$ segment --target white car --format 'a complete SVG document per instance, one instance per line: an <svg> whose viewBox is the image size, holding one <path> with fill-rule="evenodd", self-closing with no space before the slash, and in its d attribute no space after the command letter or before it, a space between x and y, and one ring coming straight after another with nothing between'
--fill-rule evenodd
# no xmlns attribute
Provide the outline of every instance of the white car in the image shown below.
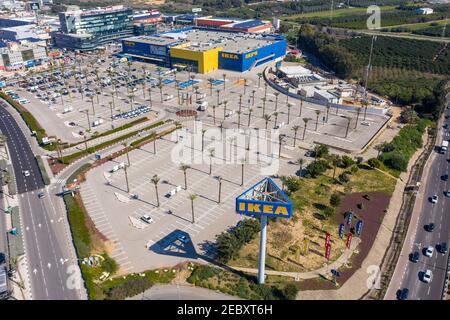
<svg viewBox="0 0 450 320"><path fill-rule="evenodd" d="M30 175L30 174L29 170L25 170L24 169L23 174L25 177L29 177Z"/></svg>
<svg viewBox="0 0 450 320"><path fill-rule="evenodd" d="M428 246L425 251L425 255L428 257L432 257L434 252L434 248L432 246Z"/></svg>
<svg viewBox="0 0 450 320"><path fill-rule="evenodd" d="M360 123L362 124L360 125L369 126L370 126L370 123L366 121L364 121Z"/></svg>
<svg viewBox="0 0 450 320"><path fill-rule="evenodd" d="M430 283L432 279L433 275L432 271L428 269L423 273L423 281L427 283Z"/></svg>
<svg viewBox="0 0 450 320"><path fill-rule="evenodd" d="M143 215L142 217L141 215L141 220L149 224L153 222L153 219L148 215Z"/></svg>
<svg viewBox="0 0 450 320"><path fill-rule="evenodd" d="M431 202L435 204L438 202L438 196L437 195L433 195L431 198Z"/></svg>

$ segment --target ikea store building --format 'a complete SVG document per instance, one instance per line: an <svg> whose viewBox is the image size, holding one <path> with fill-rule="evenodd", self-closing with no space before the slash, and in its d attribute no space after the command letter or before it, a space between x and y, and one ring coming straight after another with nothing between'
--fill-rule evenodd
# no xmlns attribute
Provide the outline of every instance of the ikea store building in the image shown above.
<svg viewBox="0 0 450 320"><path fill-rule="evenodd" d="M282 35L247 33L197 27L191 27L149 36L140 36L127 38L122 40L122 53L137 59L154 63L172 68L183 68L190 67L192 71L204 74L220 69L242 72L248 71L255 67L271 61L281 60L286 52L286 41Z"/></svg>

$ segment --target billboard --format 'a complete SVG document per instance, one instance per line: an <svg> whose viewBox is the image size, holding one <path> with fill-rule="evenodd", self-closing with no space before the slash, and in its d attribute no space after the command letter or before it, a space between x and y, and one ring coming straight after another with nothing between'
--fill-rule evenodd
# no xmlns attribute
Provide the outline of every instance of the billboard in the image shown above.
<svg viewBox="0 0 450 320"><path fill-rule="evenodd" d="M352 239L352 233L349 232L347 235L346 247L349 248L350 248Z"/></svg>
<svg viewBox="0 0 450 320"><path fill-rule="evenodd" d="M325 257L328 261L329 260L331 252L331 244L327 244L329 245L326 245L325 250Z"/></svg>
<svg viewBox="0 0 450 320"><path fill-rule="evenodd" d="M292 202L282 190L277 186L273 180L267 177L262 180L247 190L236 198L236 212L245 215L269 216L287 218L291 218L293 211L293 207Z"/></svg>
<svg viewBox="0 0 450 320"><path fill-rule="evenodd" d="M344 235L345 230L345 226L343 223L339 225L339 237L342 239Z"/></svg>
<svg viewBox="0 0 450 320"><path fill-rule="evenodd" d="M358 220L357 224L356 222L356 228L355 226L356 232L359 235L361 235L363 223L363 220Z"/></svg>

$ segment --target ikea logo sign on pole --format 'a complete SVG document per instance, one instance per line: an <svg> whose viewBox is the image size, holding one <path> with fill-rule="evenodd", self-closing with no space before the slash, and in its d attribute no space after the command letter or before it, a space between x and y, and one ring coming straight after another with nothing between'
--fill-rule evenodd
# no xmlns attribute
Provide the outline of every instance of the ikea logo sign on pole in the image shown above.
<svg viewBox="0 0 450 320"><path fill-rule="evenodd" d="M273 180L269 178L265 178L244 192L236 198L236 212L242 214L249 215L270 216L284 218L290 218L293 213L293 206L292 202L282 190L277 186Z"/></svg>
<svg viewBox="0 0 450 320"><path fill-rule="evenodd" d="M265 215L283 217L290 217L292 212L292 206L281 204L268 204L253 202L247 202L243 200L238 201L238 213L250 214Z"/></svg>

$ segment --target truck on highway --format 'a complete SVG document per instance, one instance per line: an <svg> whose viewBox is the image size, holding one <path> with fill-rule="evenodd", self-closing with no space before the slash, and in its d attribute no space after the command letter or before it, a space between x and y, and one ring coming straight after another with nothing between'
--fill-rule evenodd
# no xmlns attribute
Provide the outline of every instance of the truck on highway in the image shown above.
<svg viewBox="0 0 450 320"><path fill-rule="evenodd" d="M448 140L444 140L442 143L441 147L440 148L440 153L445 154L448 150L449 142Z"/></svg>

